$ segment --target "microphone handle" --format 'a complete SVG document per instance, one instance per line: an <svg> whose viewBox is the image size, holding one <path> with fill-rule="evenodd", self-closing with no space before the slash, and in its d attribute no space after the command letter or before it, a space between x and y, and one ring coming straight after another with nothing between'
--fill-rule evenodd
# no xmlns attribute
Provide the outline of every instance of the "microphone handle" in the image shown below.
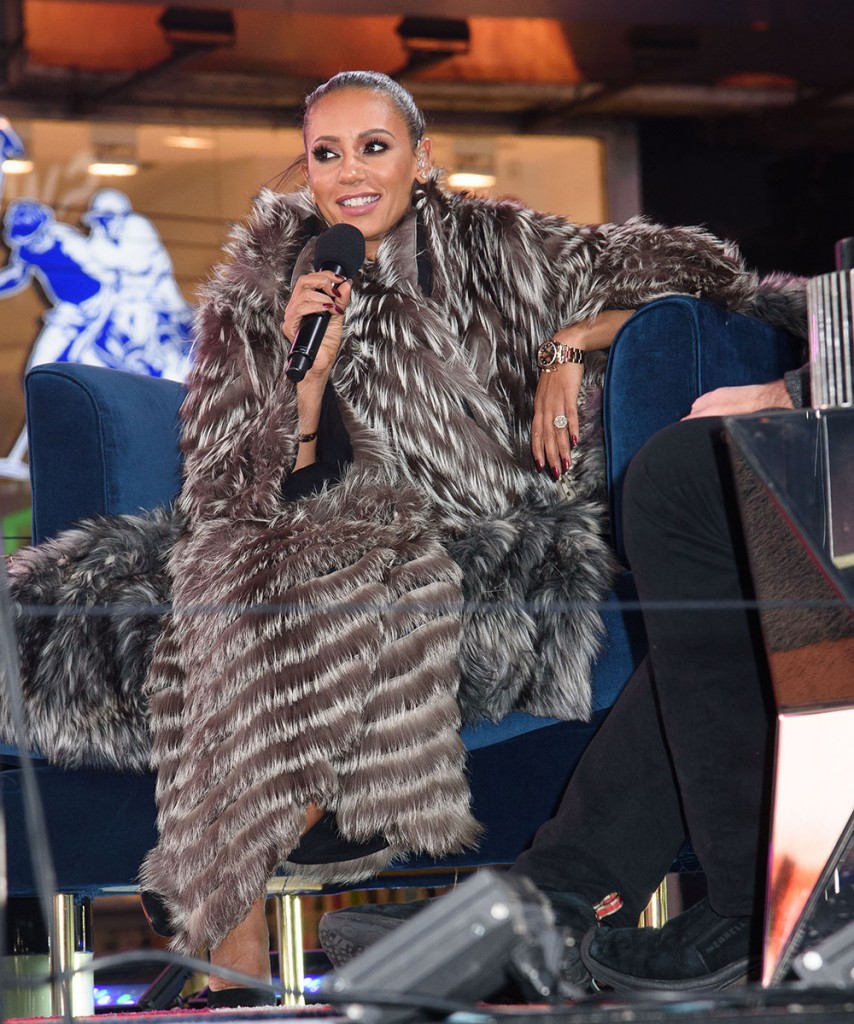
<svg viewBox="0 0 854 1024"><path fill-rule="evenodd" d="M304 316L289 354L286 376L296 382L301 381L313 364L322 342L331 316L330 311ZM335 274L342 275L345 269L336 261L326 261L317 269L330 271Z"/></svg>

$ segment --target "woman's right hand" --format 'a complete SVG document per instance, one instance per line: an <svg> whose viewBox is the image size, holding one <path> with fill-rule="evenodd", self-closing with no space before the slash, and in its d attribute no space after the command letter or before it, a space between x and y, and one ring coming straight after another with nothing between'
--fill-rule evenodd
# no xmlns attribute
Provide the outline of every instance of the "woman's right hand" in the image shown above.
<svg viewBox="0 0 854 1024"><path fill-rule="evenodd" d="M317 271L303 275L297 280L285 310L282 331L289 346L293 344L304 317L312 314L327 313L331 314L320 348L307 375L325 383L333 366L339 350L343 331L344 313L350 300L352 289L351 282L329 271Z"/></svg>

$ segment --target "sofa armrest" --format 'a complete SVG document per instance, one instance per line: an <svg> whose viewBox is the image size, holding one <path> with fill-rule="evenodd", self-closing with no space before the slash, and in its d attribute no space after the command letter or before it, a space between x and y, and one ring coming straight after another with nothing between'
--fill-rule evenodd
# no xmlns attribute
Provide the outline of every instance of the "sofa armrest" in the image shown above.
<svg viewBox="0 0 854 1024"><path fill-rule="evenodd" d="M26 376L25 385L33 511L33 543L38 543L85 518L107 514L136 513L170 503L181 484L181 460L178 449L178 412L185 388L177 382L117 370L66 363L36 365Z"/></svg>
<svg viewBox="0 0 854 1024"><path fill-rule="evenodd" d="M610 350L604 385L603 406L605 448L612 533L617 551L623 555L621 488L629 462L646 441L659 430L685 416L698 396L719 387L768 382L803 363L803 342L788 333L749 316L727 311L707 302L678 295L657 300L639 309L618 332Z"/></svg>

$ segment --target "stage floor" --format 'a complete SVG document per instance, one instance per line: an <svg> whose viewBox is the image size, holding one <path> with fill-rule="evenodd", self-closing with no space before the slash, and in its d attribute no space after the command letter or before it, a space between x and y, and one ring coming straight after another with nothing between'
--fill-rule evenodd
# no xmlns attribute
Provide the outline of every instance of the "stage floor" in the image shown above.
<svg viewBox="0 0 854 1024"><path fill-rule="evenodd" d="M579 1002L556 1006L479 1005L462 1009L446 1018L449 1024L562 1024L653 1024L659 1022L715 1021L720 1022L756 1022L760 1024L792 1024L796 1020L805 1024L850 1024L854 1011L854 988L843 990L798 989L791 987L770 990L749 986L711 995L666 993L626 999L613 993L599 993ZM245 1024L256 1021L272 1024L279 1022L315 1024L392 1023L418 1020L398 1009L364 1013L359 1007L350 1015L325 1005L314 1004L303 1007L273 1007L210 1011L204 1008L106 1013L73 1019L80 1024L163 1024L166 1017L171 1024L197 1022L201 1016L214 1016L218 1024ZM39 1024L63 1018L30 1018L25 1024ZM24 1024L25 1018L8 1018ZM423 1016L420 1021L439 1019Z"/></svg>

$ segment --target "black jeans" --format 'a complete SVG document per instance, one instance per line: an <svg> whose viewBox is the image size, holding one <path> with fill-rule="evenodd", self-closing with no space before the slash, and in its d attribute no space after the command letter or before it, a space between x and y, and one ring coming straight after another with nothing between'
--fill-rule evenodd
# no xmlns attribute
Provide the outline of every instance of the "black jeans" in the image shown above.
<svg viewBox="0 0 854 1024"><path fill-rule="evenodd" d="M649 655L627 685L575 770L555 817L540 828L530 849L511 868L530 877L541 887L582 893L594 903L613 890L620 892L625 906L608 923L633 925L688 835L707 879L710 903L717 912L732 917L761 911L765 868L773 709L756 613L741 607L701 607L698 602L728 602L753 597L721 422L710 418L677 423L656 435L632 461L624 489L624 532L629 563L634 572L649 641ZM655 602L674 603L656 609Z"/></svg>

